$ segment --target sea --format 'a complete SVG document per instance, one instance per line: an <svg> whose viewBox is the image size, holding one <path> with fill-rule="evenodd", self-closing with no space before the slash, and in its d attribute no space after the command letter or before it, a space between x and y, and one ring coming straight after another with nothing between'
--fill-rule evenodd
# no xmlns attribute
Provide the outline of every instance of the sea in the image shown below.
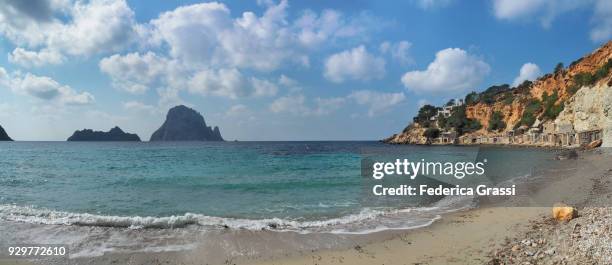
<svg viewBox="0 0 612 265"><path fill-rule="evenodd" d="M552 152L544 149L486 147L389 145L374 141L314 141L308 142L0 142L0 245L46 243L70 245L73 257L102 255L114 251L157 251L189 249L209 234L218 234L224 231L261 231L304 234L366 234L389 230L411 229L429 225L449 212L478 207L478 197L440 197L426 199L378 200L370 196L373 179L365 167L378 159L406 158L417 161L488 161L486 181L494 185L531 177L536 169L552 159ZM447 179L428 179L437 182L452 182Z"/></svg>

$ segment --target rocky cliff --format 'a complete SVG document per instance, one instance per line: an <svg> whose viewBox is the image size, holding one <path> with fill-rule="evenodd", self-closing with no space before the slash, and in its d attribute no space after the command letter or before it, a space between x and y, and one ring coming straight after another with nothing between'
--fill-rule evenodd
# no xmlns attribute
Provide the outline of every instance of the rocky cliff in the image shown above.
<svg viewBox="0 0 612 265"><path fill-rule="evenodd" d="M0 141L12 141L12 140L5 131L2 127L1 125L0 128Z"/></svg>
<svg viewBox="0 0 612 265"><path fill-rule="evenodd" d="M428 116L432 121L416 117L414 123L410 125L403 131L382 141L393 143L423 143L423 133L429 128L434 128L443 131L454 131L461 135L471 135L486 136L515 134L518 129L539 126L547 122L571 124L576 132L594 129L603 129L604 139L604 145L612 146L612 129L610 129L610 92L612 84L612 40L597 49L565 67L560 63L553 72L545 75L532 82L528 81L515 87L506 85L492 86L480 93L472 92L465 97L465 106L455 110L464 112L447 118L452 121L449 123L446 118L439 119L435 116ZM477 125L465 130L465 124Z"/></svg>
<svg viewBox="0 0 612 265"><path fill-rule="evenodd" d="M67 141L141 141L138 135L134 134L126 133L118 127L115 127L107 132L98 131L94 131L90 129L86 129L75 131L73 135L68 138Z"/></svg>
<svg viewBox="0 0 612 265"><path fill-rule="evenodd" d="M561 126L568 125L573 126L574 130L579 132L603 129L603 147L612 147L612 89L607 83L601 83L591 87L583 87L572 97L565 103L565 108L554 121L556 125Z"/></svg>
<svg viewBox="0 0 612 265"><path fill-rule="evenodd" d="M152 134L150 141L223 141L219 128L217 127L212 128L207 126L202 115L196 111L183 105L182 105L171 108L168 112L166 119L162 126Z"/></svg>
<svg viewBox="0 0 612 265"><path fill-rule="evenodd" d="M483 126L479 133L486 133L490 118L493 112L500 111L503 115L505 124L509 126L503 131L508 131L514 129L513 125L517 124L520 120L530 99L542 100L543 95L557 95L556 105L564 103L579 90L584 87L595 85L594 83L589 84L597 73L612 57L612 40L593 52L575 61L568 67L543 76L531 83L524 84L525 87L517 87L512 90L513 98L509 105L510 100L506 100L502 95L497 97L493 104L482 102L467 107L466 113L468 118L472 118L478 120ZM596 83L610 85L610 71L605 76L600 78Z"/></svg>

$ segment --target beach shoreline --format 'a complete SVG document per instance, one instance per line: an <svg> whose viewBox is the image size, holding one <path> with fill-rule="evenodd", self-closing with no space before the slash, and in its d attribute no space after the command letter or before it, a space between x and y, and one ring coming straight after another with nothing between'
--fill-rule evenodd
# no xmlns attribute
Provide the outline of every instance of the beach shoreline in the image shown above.
<svg viewBox="0 0 612 265"><path fill-rule="evenodd" d="M497 202L484 200L478 208L449 213L429 226L407 230L392 230L362 235L343 236L331 235L304 235L294 232L252 231L253 232L235 231L224 232L219 238L227 240L226 244L244 245L243 252L228 256L203 240L195 248L187 250L156 252L122 253L112 252L96 257L75 258L68 260L68 264L226 264L286 264L290 265L305 264L484 264L500 259L496 256L508 252L518 240L529 234L534 232L534 224L544 224L550 220L552 202L565 202L576 207L581 211L586 208L609 206L610 194L609 186L610 174L609 155L600 150L581 152L577 160L567 161L568 168L578 166L582 168L569 170L561 169L553 174L556 181L529 185L536 186L539 191L532 196ZM67 264L49 260L30 261L18 260L17 263L10 261L0 261L0 265L17 264ZM266 245L249 255L247 243ZM289 242L301 242L312 241L299 249L292 249ZM565 225L561 224L552 228L548 233L556 233L565 229ZM336 242L323 245L317 247L318 242ZM219 248L224 244L214 244Z"/></svg>

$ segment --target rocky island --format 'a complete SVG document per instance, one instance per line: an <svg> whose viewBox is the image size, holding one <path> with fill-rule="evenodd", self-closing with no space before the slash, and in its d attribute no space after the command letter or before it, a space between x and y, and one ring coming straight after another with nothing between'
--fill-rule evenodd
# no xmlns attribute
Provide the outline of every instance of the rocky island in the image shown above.
<svg viewBox="0 0 612 265"><path fill-rule="evenodd" d="M202 115L196 111L183 105L179 105L170 109L167 114L166 119L162 126L152 134L150 141L224 141L221 135L219 128L215 126L214 128L207 126Z"/></svg>
<svg viewBox="0 0 612 265"><path fill-rule="evenodd" d="M473 92L460 99L451 99L443 106L423 105L413 120L403 131L386 138L383 142L394 144L493 144L566 147L597 146L612 147L612 72L612 40L591 53L573 62L566 68L561 62L554 68L553 72L542 76L533 81L526 81L514 87L506 84L494 85L479 93Z"/></svg>
<svg viewBox="0 0 612 265"><path fill-rule="evenodd" d="M107 132L98 131L94 131L90 129L86 129L75 131L73 135L68 138L67 141L141 141L138 135L124 132L123 130L116 126Z"/></svg>
<svg viewBox="0 0 612 265"><path fill-rule="evenodd" d="M0 127L0 141L13 141L8 135L2 127L1 125Z"/></svg>

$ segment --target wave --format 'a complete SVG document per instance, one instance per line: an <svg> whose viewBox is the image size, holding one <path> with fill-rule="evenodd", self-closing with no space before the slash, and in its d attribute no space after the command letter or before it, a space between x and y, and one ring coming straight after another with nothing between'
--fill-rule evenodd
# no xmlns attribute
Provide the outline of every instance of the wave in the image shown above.
<svg viewBox="0 0 612 265"><path fill-rule="evenodd" d="M0 205L0 219L11 221L39 224L112 227L136 229L149 228L183 228L191 225L223 228L257 230L267 229L274 230L301 230L311 228L317 228L348 224L375 218L382 215L390 214L397 211L376 210L365 208L359 213L331 219L315 221L300 221L277 218L261 219L246 219L215 217L192 213L182 215L162 217L120 216L112 216L83 213L75 213L13 205Z"/></svg>
<svg viewBox="0 0 612 265"><path fill-rule="evenodd" d="M440 218L439 214L474 207L472 198L446 197L430 207L425 207L398 209L382 209L364 208L358 213L322 220L295 220L278 218L258 219L249 219L218 217L194 213L161 217L147 216L117 216L67 212L29 206L22 206L11 204L0 204L0 220L38 224L55 225L110 227L136 229L160 229L183 228L191 226L221 229L273 230L278 231L292 231L308 233L312 231L338 233L368 233L391 229L409 229L428 225ZM364 229L357 229L359 225L367 223L371 225L385 218L399 220L398 224L392 224L387 226ZM422 217L419 222L408 222L418 217ZM346 229L349 224L357 226L350 229ZM405 218L396 218L400 215L406 215Z"/></svg>

